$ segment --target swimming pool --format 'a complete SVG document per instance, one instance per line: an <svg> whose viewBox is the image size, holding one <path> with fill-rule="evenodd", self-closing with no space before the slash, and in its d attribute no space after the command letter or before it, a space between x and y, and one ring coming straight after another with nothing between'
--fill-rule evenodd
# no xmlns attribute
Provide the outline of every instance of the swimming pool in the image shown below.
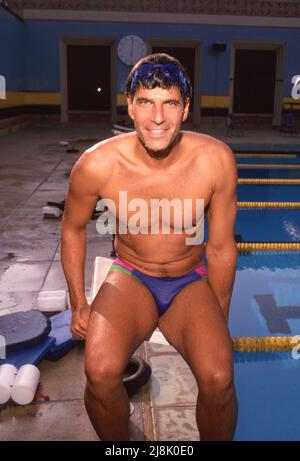
<svg viewBox="0 0 300 461"><path fill-rule="evenodd" d="M292 336L300 335L300 251L250 251L239 255L235 283L231 303L229 326L231 337ZM300 374L300 346L298 354L298 348L293 352L263 352L247 353L235 352L235 380L239 405L238 421L235 440L300 440L300 424L298 410ZM300 209L265 209L239 208L235 230L236 238L246 242L300 242ZM293 202L300 201L300 185L284 185L238 184L238 201L265 202ZM237 164L251 164L248 168L238 168L239 178L299 178L300 169L256 167L251 165L279 163L279 157L270 159L253 157L241 158L237 158ZM300 158L294 156L290 158L280 158L280 163L298 166L300 162Z"/></svg>

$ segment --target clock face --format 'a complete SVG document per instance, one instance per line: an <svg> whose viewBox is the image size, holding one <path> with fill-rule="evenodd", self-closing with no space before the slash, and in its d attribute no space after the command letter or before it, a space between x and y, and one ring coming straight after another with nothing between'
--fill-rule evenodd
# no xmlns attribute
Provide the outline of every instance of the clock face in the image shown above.
<svg viewBox="0 0 300 461"><path fill-rule="evenodd" d="M122 38L118 44L117 51L118 51L118 55L122 62L123 62L127 65L134 65L136 62L147 54L147 47L145 42L139 36L133 35L127 35Z"/></svg>

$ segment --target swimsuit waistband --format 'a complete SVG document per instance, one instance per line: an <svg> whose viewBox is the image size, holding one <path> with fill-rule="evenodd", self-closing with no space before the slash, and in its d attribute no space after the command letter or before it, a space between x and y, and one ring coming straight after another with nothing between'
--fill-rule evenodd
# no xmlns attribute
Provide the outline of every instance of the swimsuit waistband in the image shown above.
<svg viewBox="0 0 300 461"><path fill-rule="evenodd" d="M138 270L133 267L119 258L116 258L113 263L123 267L129 271ZM193 270L198 273L201 277L203 277L207 275L207 269L205 265L205 264L202 265ZM190 272L192 272L191 270ZM185 273L184 275L186 275Z"/></svg>

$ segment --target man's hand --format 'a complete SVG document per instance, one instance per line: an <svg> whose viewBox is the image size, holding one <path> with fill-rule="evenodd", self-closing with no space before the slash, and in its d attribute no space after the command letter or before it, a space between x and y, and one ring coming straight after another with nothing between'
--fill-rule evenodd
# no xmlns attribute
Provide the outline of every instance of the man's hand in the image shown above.
<svg viewBox="0 0 300 461"><path fill-rule="evenodd" d="M73 310L70 330L72 334L78 337L83 340L85 339L87 330L90 313L90 306L87 304L75 310Z"/></svg>

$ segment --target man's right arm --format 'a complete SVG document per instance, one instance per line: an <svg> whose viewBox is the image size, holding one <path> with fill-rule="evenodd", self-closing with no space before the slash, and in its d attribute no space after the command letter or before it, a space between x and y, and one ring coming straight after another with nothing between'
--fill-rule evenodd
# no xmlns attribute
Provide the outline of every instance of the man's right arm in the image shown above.
<svg viewBox="0 0 300 461"><path fill-rule="evenodd" d="M74 167L70 175L69 190L66 199L65 208L62 221L61 259L63 268L67 282L73 315L71 330L72 332L83 339L85 336L89 312L89 307L85 295L84 278L86 250L86 226L89 221L99 197L99 182L95 172L100 171L96 169L97 163L90 154L83 154Z"/></svg>

